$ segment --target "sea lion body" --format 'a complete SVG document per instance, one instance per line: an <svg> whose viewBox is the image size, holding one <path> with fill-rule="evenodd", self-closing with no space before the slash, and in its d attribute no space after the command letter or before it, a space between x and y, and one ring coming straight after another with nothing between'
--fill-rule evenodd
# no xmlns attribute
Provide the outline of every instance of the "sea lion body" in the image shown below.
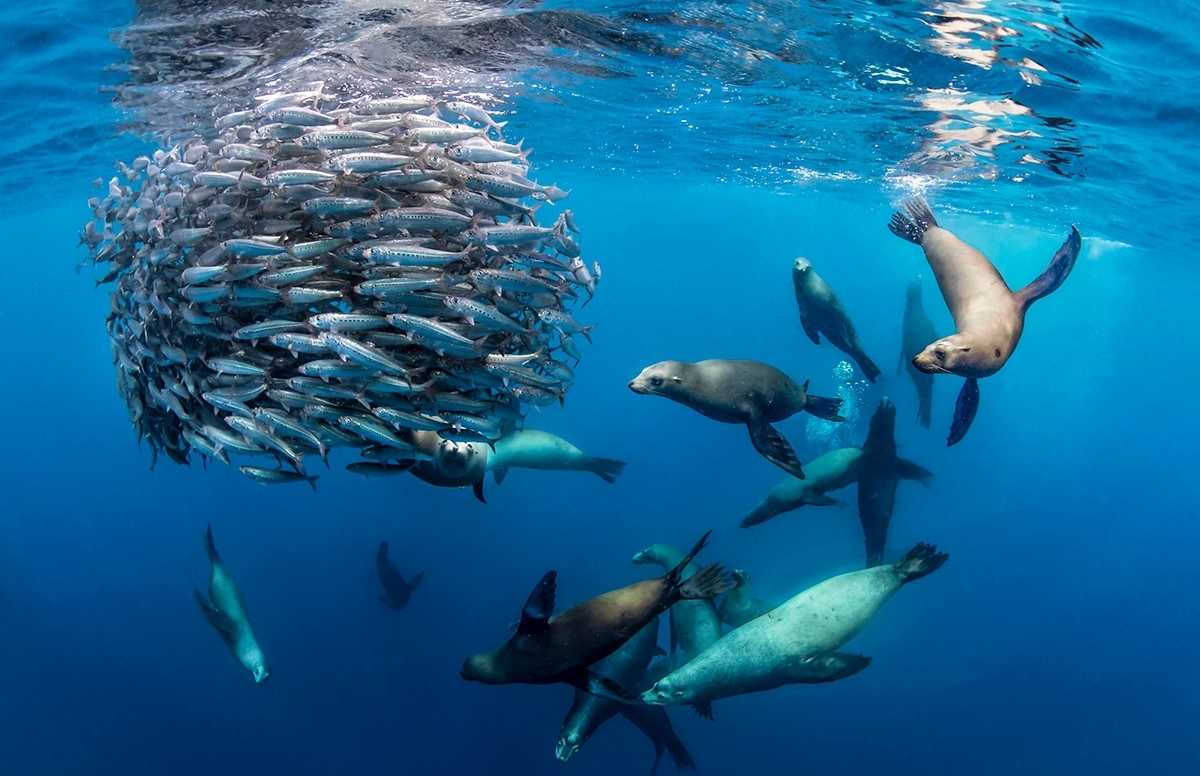
<svg viewBox="0 0 1200 776"><path fill-rule="evenodd" d="M735 569L730 573L734 584L726 593L718 610L719 618L723 623L731 628L737 628L773 609L773 605L759 598L753 597L749 593L750 575L743 570Z"/></svg>
<svg viewBox="0 0 1200 776"><path fill-rule="evenodd" d="M215 547L210 525L205 535L205 548L210 564L210 575L207 601L198 590L194 590L195 600L211 625L218 631L229 650L243 667L251 673L256 683L262 685L270 677L270 668L252 627L246 605L239 589L223 563Z"/></svg>
<svg viewBox="0 0 1200 776"><path fill-rule="evenodd" d="M625 463L614 459L596 458L589 456L566 440L553 434L535 429L524 429L515 431L496 441L494 451L487 458L486 468L492 472L497 484L501 483L511 467L547 470L572 470L592 472L609 483L614 483L625 467Z"/></svg>
<svg viewBox="0 0 1200 776"><path fill-rule="evenodd" d="M707 417L720 422L747 425L754 447L766 458L793 476L803 479L805 475L792 447L782 435L770 425L805 410L819 417L834 421L845 420L838 414L842 400L808 395L806 386L800 386L778 369L757 361L712 359L698 362L664 361L645 368L628 386L636 393L662 396L689 407Z"/></svg>
<svg viewBox="0 0 1200 776"><path fill-rule="evenodd" d="M407 605L412 593L420 584L423 579L423 571L416 574L410 581L406 581L387 556L389 546L387 541L382 541L377 551L376 564L377 574L386 594L379 595L379 600L388 606L396 610L401 610Z"/></svg>
<svg viewBox="0 0 1200 776"><path fill-rule="evenodd" d="M868 356L849 316L833 290L813 269L810 260L799 258L793 262L792 276L795 294L803 331L816 344L820 345L820 335L824 334L829 343L852 358L860 368L867 380L874 383L880 374L880 370Z"/></svg>
<svg viewBox="0 0 1200 776"><path fill-rule="evenodd" d="M870 662L870 658L836 652L865 628L881 607L906 583L935 571L949 557L928 545L920 544L894 565L877 567L833 577L803 592L776 608L730 632L698 658L662 679L642 695L644 702L659 705L694 704L703 714L714 699L761 691L792 683L814 683L834 681L861 671Z"/></svg>
<svg viewBox="0 0 1200 776"><path fill-rule="evenodd" d="M859 466L863 453L860 447L839 448L826 453L805 465L805 479L801 480L790 477L775 487L742 521L742 527L748 527L762 523L780 514L797 509L805 505L830 506L840 503L826 494L844 488L858 480Z"/></svg>
<svg viewBox="0 0 1200 776"><path fill-rule="evenodd" d="M918 422L925 428L930 427L933 385L933 375L919 370L913 362L913 358L922 352L928 344L938 339L936 331L923 306L922 299L922 282L919 276L909 284L906 294L906 302L903 321L900 366L907 371L914 384L918 398Z"/></svg>
<svg viewBox="0 0 1200 776"><path fill-rule="evenodd" d="M896 410L895 405L885 396L872 416L867 438L862 447L863 454L859 463L858 486L858 505L860 521L863 528L867 567L883 564L883 556L894 506L896 490L901 479L915 479L925 484L932 478L933 473L917 464L899 457L894 435Z"/></svg>
<svg viewBox="0 0 1200 776"><path fill-rule="evenodd" d="M683 659L675 664L681 665L697 656L722 637L721 623L715 603L710 599L680 600L669 609L672 653L677 647ZM659 564L667 572L682 561L684 554L676 548L666 544L655 544L636 554L633 559L634 564ZM696 563L690 563L684 568L681 579L686 580L701 569Z"/></svg>

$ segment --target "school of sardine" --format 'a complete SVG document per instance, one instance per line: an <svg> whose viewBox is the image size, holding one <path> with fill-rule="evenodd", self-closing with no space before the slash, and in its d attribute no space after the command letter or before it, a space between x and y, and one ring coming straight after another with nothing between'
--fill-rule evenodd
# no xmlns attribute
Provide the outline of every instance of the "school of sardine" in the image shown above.
<svg viewBox="0 0 1200 776"><path fill-rule="evenodd" d="M160 452L185 465L193 453L230 464L229 454L274 456L279 467L239 466L241 473L265 483L308 480L305 458L342 445L361 449L362 457L383 463L417 457L408 432L429 429L455 441L492 442L531 406L561 402L581 356L577 334L589 340L591 327L577 323L570 309L591 299L600 277L599 265L587 266L580 257L575 220L568 209L550 226L538 225L534 210L567 194L529 179L525 149L503 141L502 126L480 105L415 96L338 100L315 90L257 97L255 107L216 117L212 133L119 166L81 235L92 263L106 268L98 284L115 282L107 324L117 368L117 385L140 439L148 440L154 461Z"/></svg>

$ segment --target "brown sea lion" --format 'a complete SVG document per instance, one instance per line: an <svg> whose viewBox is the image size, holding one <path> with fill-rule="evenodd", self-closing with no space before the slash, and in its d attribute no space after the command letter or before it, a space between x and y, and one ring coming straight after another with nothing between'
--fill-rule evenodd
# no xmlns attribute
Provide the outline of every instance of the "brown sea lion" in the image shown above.
<svg viewBox="0 0 1200 776"><path fill-rule="evenodd" d="M868 356L851 320L832 288L816 273L808 259L798 257L793 264L792 279L802 327L806 335L816 344L820 345L820 335L824 334L829 343L849 356L856 362L868 381L874 383L880 374L880 370Z"/></svg>
<svg viewBox="0 0 1200 776"><path fill-rule="evenodd" d="M1027 310L1036 301L1052 293L1063 283L1073 267L1081 247L1081 236L1075 227L1043 273L1026 287L1013 293L992 263L982 253L939 226L925 201L919 197L904 202L905 213L894 213L888 228L896 235L922 247L955 322L957 332L927 345L924 350L913 358L913 363L922 373L955 374L968 378L957 400L948 446L962 440L974 418L979 402L978 379L996 374L1012 355L1022 334Z"/></svg>
<svg viewBox="0 0 1200 776"><path fill-rule="evenodd" d="M664 577L644 581L595 597L552 617L556 588L556 571L547 572L529 596L515 634L494 651L474 655L464 662L461 672L463 679L491 684L522 683L537 684L566 683L595 695L625 702L636 702L636 698L616 683L589 670L589 666L612 654L653 619L679 600L709 598L724 592L728 585L718 564L711 564L685 581L680 581L684 569L707 543L709 531L696 545L686 558Z"/></svg>
<svg viewBox="0 0 1200 776"><path fill-rule="evenodd" d="M901 349L898 370L906 369L914 384L918 398L918 422L926 429L930 426L931 419L933 375L919 370L913 362L913 357L922 352L927 344L937 339L936 331L922 304L922 281L919 275L909 284L906 294L906 302L903 320Z"/></svg>
<svg viewBox="0 0 1200 776"><path fill-rule="evenodd" d="M662 396L689 407L709 418L720 422L746 425L756 450L767 459L797 478L805 478L800 462L787 439L770 425L805 410L818 417L833 421L845 420L839 413L842 400L809 395L807 380L802 387L778 369L758 361L711 359L699 362L663 361L646 368L628 384L635 393Z"/></svg>

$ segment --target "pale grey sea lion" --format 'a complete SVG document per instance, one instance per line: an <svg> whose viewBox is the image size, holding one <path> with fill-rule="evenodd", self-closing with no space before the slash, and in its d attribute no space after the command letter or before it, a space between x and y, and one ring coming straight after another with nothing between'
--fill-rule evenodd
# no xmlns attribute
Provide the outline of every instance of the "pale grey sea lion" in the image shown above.
<svg viewBox="0 0 1200 776"><path fill-rule="evenodd" d="M844 488L858 480L859 465L863 452L858 446L831 450L806 464L806 478L801 480L791 476L777 485L742 521L741 527L750 527L764 522L780 514L794 510L806 505L829 506L840 504L837 500L826 494Z"/></svg>
<svg viewBox="0 0 1200 776"><path fill-rule="evenodd" d="M759 598L751 596L749 591L750 575L745 570L735 569L730 573L734 584L726 593L718 610L719 617L723 623L731 628L736 628L773 609L773 605Z"/></svg>
<svg viewBox="0 0 1200 776"><path fill-rule="evenodd" d="M614 483L626 465L623 461L589 456L566 440L548 432L526 428L509 433L497 441L493 452L488 456L487 469L492 471L496 483L500 484L507 474L510 467L545 470L572 470L592 472L608 483Z"/></svg>
<svg viewBox="0 0 1200 776"><path fill-rule="evenodd" d="M838 575L806 590L780 606L730 632L694 660L665 677L641 695L644 702L659 705L693 704L701 714L711 714L711 702L720 698L768 690L790 683L817 683L837 680L861 671L872 660L867 657L837 652L868 625L879 610L903 585L937 570L949 556L930 545L918 544L899 563Z"/></svg>
<svg viewBox="0 0 1200 776"><path fill-rule="evenodd" d="M222 561L215 546L210 525L207 529L204 542L206 553L210 563L210 575L207 601L199 590L194 590L195 600L208 621L218 632L228 648L241 665L252 674L256 683L261 685L267 681L271 672L264 653L253 630L245 602L237 586Z"/></svg>
<svg viewBox="0 0 1200 776"><path fill-rule="evenodd" d="M682 660L676 660L676 666L691 660L718 640L722 636L721 623L716 606L711 598L678 601L669 610L671 656L674 660L677 649L682 655ZM635 554L632 562L636 564L659 564L666 572L678 565L684 557L683 553L673 546L662 544L655 544ZM696 563L690 563L682 571L682 579L688 579L701 569Z"/></svg>
<svg viewBox="0 0 1200 776"><path fill-rule="evenodd" d="M820 335L824 334L830 344L850 356L857 364L868 381L875 382L880 374L880 370L868 356L849 316L833 290L814 270L810 261L805 258L798 258L793 262L792 279L802 327L806 335L816 344L820 345Z"/></svg>

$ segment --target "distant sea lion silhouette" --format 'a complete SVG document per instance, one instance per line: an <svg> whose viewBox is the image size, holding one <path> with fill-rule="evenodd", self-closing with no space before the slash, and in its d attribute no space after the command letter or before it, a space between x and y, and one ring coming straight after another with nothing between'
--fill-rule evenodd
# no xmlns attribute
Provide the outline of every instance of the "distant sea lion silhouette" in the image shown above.
<svg viewBox="0 0 1200 776"><path fill-rule="evenodd" d="M1076 262L1081 245L1081 236L1075 227L1043 273L1027 286L1015 292L1011 291L996 268L982 253L939 226L925 201L917 197L904 202L905 213L894 213L888 228L896 235L922 247L955 322L957 332L929 344L913 358L913 364L922 372L960 375L967 378L957 400L948 445L956 444L964 438L977 412L979 401L978 379L992 375L1001 369L1014 352L1023 331L1026 312L1033 303L1055 291L1065 280Z"/></svg>
<svg viewBox="0 0 1200 776"><path fill-rule="evenodd" d="M920 275L908 284L902 330L902 339L898 370L906 369L914 384L918 398L918 421L925 429L930 426L932 405L933 375L919 370L912 361L913 357L922 351L927 344L937 339L936 331L922 304L922 280Z"/></svg>
<svg viewBox="0 0 1200 776"><path fill-rule="evenodd" d="M252 674L256 683L262 685L270 677L270 669L264 653L259 644L250 622L248 611L241 593L223 563L216 549L210 524L203 541L210 564L210 575L207 601L197 589L193 591L196 602L208 621L218 632L234 657Z"/></svg>
<svg viewBox="0 0 1200 776"><path fill-rule="evenodd" d="M816 272L807 258L798 258L793 262L792 279L802 327L806 335L816 344L820 345L820 334L824 334L831 345L848 355L856 362L868 381L874 383L880 374L880 370L868 356L849 316L831 287Z"/></svg>
<svg viewBox="0 0 1200 776"><path fill-rule="evenodd" d="M379 600L388 606L396 610L401 610L407 605L412 593L420 584L423 579L423 572L418 573L407 582L388 558L389 545L386 540L381 542L376 555L376 567L378 576L385 593L379 596Z"/></svg>

